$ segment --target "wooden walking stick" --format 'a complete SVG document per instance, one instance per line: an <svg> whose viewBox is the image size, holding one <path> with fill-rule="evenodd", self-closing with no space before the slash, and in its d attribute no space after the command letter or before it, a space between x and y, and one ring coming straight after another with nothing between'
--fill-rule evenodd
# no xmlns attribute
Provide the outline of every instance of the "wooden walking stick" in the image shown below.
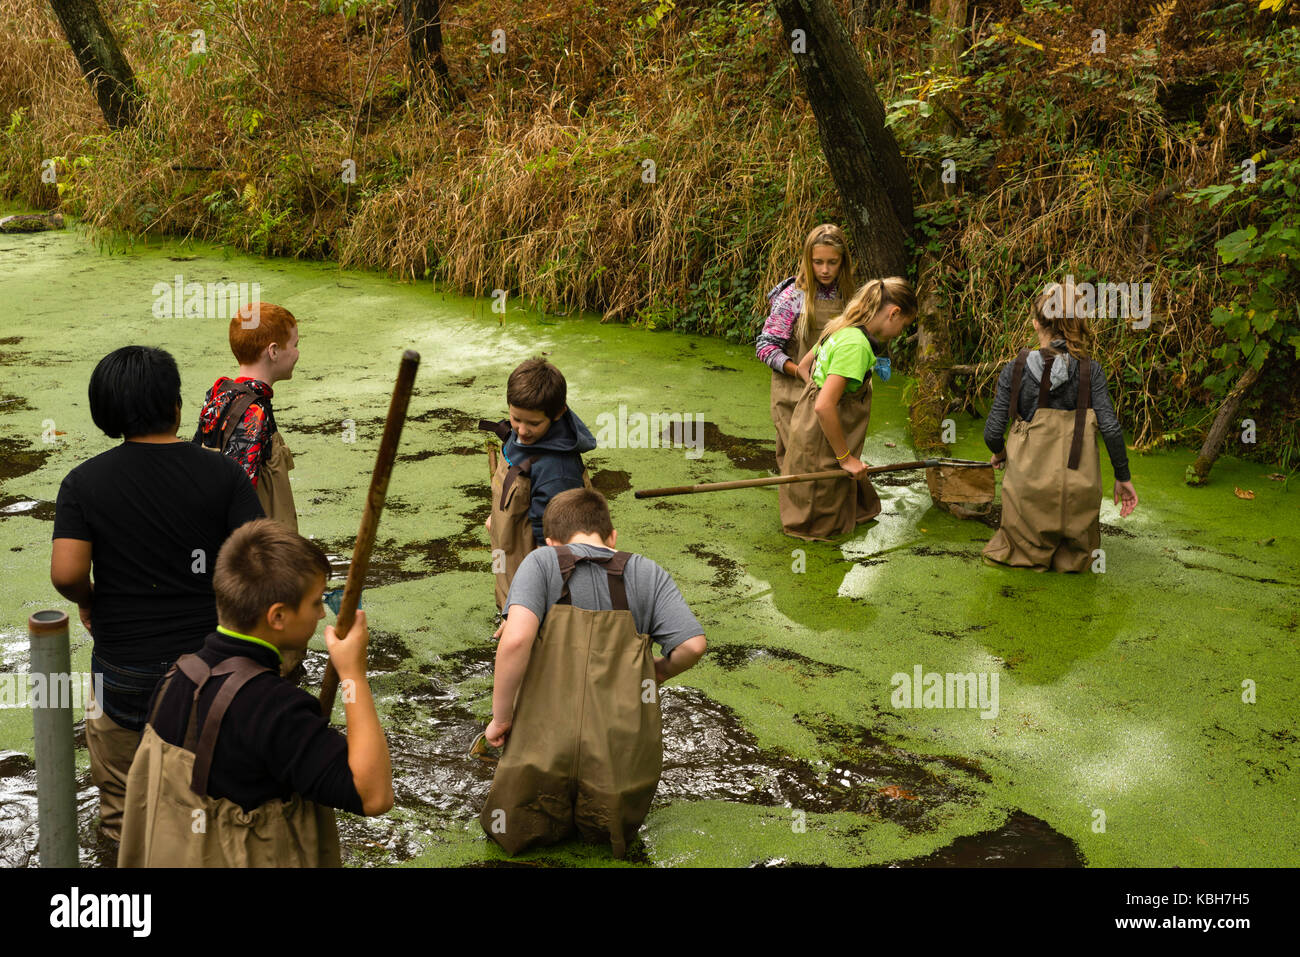
<svg viewBox="0 0 1300 957"><path fill-rule="evenodd" d="M345 637L353 624L390 479L420 360L419 353L408 349L403 354L394 388L366 501L335 626L339 638ZM328 719L332 712L339 679L331 659L327 664L322 683L320 699L322 713Z"/></svg>
<svg viewBox="0 0 1300 957"><path fill-rule="evenodd" d="M852 478L847 471L838 468L833 470L740 480L653 489L639 490L634 493L635 498L643 498L776 485L800 482ZM894 471L934 468L945 465L976 468L990 468L989 462L952 459L929 459L916 461L871 467L867 468L865 474L869 475Z"/></svg>

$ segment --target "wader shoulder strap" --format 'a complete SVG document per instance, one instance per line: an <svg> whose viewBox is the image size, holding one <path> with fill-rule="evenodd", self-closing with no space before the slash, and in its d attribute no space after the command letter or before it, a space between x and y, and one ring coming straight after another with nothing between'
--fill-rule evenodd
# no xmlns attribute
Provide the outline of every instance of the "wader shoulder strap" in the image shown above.
<svg viewBox="0 0 1300 957"><path fill-rule="evenodd" d="M227 658L210 671L212 675L229 675L218 691L205 719L195 756L191 788L196 794L205 795L207 790L208 777L221 722L227 709L235 696L250 679L270 669L246 657Z"/></svg>
<svg viewBox="0 0 1300 957"><path fill-rule="evenodd" d="M1047 407L1049 401L1051 372L1056 355L1046 350L1041 350L1044 363L1040 381L1037 404L1037 408L1041 409Z"/></svg>
<svg viewBox="0 0 1300 957"><path fill-rule="evenodd" d="M603 565L607 574L612 610L629 611L625 584L623 576L627 561L632 557L630 553L620 551L609 557L579 556L567 546L555 546L563 583L562 593L556 604L572 604L569 586L570 578L578 561L589 561L598 563Z"/></svg>
<svg viewBox="0 0 1300 957"><path fill-rule="evenodd" d="M1074 427L1067 468L1074 470L1078 468L1080 458L1087 411L1091 406L1091 359L1085 356L1078 359L1080 366L1080 373Z"/></svg>
<svg viewBox="0 0 1300 957"><path fill-rule="evenodd" d="M153 708L148 719L148 723L156 727L157 715L160 709L165 696L170 686L171 681L178 669L176 663L174 663L164 676L159 685L156 695Z"/></svg>
<svg viewBox="0 0 1300 957"><path fill-rule="evenodd" d="M530 476L532 465L540 456L531 456L520 463L510 466L502 483L501 501L499 507L504 511L509 493L516 479L520 475Z"/></svg>
<svg viewBox="0 0 1300 957"><path fill-rule="evenodd" d="M178 659L175 666L193 682L195 687L192 697L190 713L186 727L186 732L183 746L185 750L193 752L197 746L199 730L197 718L197 710L200 693L211 673L207 664L197 654L187 654Z"/></svg>
<svg viewBox="0 0 1300 957"><path fill-rule="evenodd" d="M1026 348L1018 353L1013 369L1010 391L1011 420L1013 424L1020 416L1019 395L1025 367L1030 350Z"/></svg>
<svg viewBox="0 0 1300 957"><path fill-rule="evenodd" d="M493 432L502 442L508 440L511 430L508 420L495 421L484 419L479 419L477 429Z"/></svg>

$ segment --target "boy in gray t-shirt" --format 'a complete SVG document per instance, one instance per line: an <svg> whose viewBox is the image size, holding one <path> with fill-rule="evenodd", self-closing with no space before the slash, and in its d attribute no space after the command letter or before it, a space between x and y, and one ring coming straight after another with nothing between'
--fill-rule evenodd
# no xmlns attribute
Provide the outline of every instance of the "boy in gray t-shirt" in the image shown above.
<svg viewBox="0 0 1300 957"><path fill-rule="evenodd" d="M492 720L485 735L490 745L501 747L513 721L514 702L528 665L534 642L549 611L562 596L563 580L555 547L544 547L529 553L520 565L509 590L496 660ZM654 659L656 678L660 683L694 666L707 648L703 630L668 573L648 557L631 554L623 574L628 606L639 634L647 634L663 653ZM547 546L568 545L576 555L605 557L614 554L617 536L603 495L591 489L572 489L555 496L547 507L543 520ZM612 609L608 578L602 564L582 561L575 566L569 581L571 603L576 607L597 611Z"/></svg>

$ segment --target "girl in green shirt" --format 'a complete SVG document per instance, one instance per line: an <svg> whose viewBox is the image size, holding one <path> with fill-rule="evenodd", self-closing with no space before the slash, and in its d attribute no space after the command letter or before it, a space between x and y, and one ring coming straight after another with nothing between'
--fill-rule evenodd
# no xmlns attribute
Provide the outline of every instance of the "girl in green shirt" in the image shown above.
<svg viewBox="0 0 1300 957"><path fill-rule="evenodd" d="M779 487L781 521L787 534L807 540L831 540L853 531L857 524L873 519L880 511L880 500L865 473L867 466L860 459L870 415L871 373L877 361L871 340L883 344L897 336L918 313L916 293L907 279L895 277L868 281L857 293L839 316L826 326L816 344L802 358L797 371L805 386L791 418L790 439L783 465L783 475L842 468L854 481L837 479L786 484Z"/></svg>

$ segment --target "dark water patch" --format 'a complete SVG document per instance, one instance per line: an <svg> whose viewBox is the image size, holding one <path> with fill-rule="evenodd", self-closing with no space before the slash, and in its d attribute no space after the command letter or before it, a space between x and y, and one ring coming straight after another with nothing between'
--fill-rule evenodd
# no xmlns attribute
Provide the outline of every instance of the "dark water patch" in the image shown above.
<svg viewBox="0 0 1300 957"><path fill-rule="evenodd" d="M708 660L729 672L756 662L773 659L798 664L803 672L811 676L824 677L846 670L845 667L817 661L801 654L783 648L738 644L712 645L708 653Z"/></svg>
<svg viewBox="0 0 1300 957"><path fill-rule="evenodd" d="M1001 828L979 834L959 837L952 844L921 857L882 866L897 867L1084 867L1086 862L1075 842L1054 829L1045 822L1021 811L1015 811Z"/></svg>
<svg viewBox="0 0 1300 957"><path fill-rule="evenodd" d="M42 468L54 450L52 446L44 448L39 447L29 448L27 443L13 438L0 438L0 480L11 480L34 472Z"/></svg>
<svg viewBox="0 0 1300 957"><path fill-rule="evenodd" d="M927 557L938 556L949 556L961 558L968 561L978 560L980 556L976 553L925 545L920 545L909 549L909 554Z"/></svg>
<svg viewBox="0 0 1300 957"><path fill-rule="evenodd" d="M468 388L472 386L476 380L476 376L470 376L466 378L458 380L450 380L447 384L454 387L463 388Z"/></svg>
<svg viewBox="0 0 1300 957"><path fill-rule="evenodd" d="M440 454L437 450L422 450L421 451L411 452L400 454L396 457L396 461L403 462L417 462L426 460Z"/></svg>
<svg viewBox="0 0 1300 957"><path fill-rule="evenodd" d="M444 408L430 409L416 415L408 415L407 421L421 423L438 422L443 424L446 431L460 432L469 431L478 431L478 423L481 416L470 414L458 409ZM484 435L490 434L484 431Z"/></svg>
<svg viewBox="0 0 1300 957"><path fill-rule="evenodd" d="M705 371L720 372L738 372L742 370L714 363L709 363L704 366Z"/></svg>
<svg viewBox="0 0 1300 957"><path fill-rule="evenodd" d="M1118 526L1103 523L1099 523L1100 532L1122 538L1131 539L1137 538L1136 534Z"/></svg>
<svg viewBox="0 0 1300 957"><path fill-rule="evenodd" d="M367 646L368 670L385 671L396 670L412 657L408 647L399 636L393 633L371 628L369 632L369 641Z"/></svg>
<svg viewBox="0 0 1300 957"><path fill-rule="evenodd" d="M25 397L20 396L16 396L0 393L0 414L5 414L28 410L31 408ZM3 360L0 360L0 365L5 364Z"/></svg>
<svg viewBox="0 0 1300 957"><path fill-rule="evenodd" d="M924 483L924 478L899 472L901 473L882 473L869 477L873 485L887 487L911 487Z"/></svg>
<svg viewBox="0 0 1300 957"><path fill-rule="evenodd" d="M0 519L21 515L44 521L53 521L55 514L55 502L26 499L21 496L0 497Z"/></svg>
<svg viewBox="0 0 1300 957"><path fill-rule="evenodd" d="M618 470L600 468L592 474L591 479L593 485L608 500L612 500L631 488L631 477L629 472Z"/></svg>
<svg viewBox="0 0 1300 957"><path fill-rule="evenodd" d="M815 812L848 811L885 818L917 831L931 830L930 814L951 803L973 805L979 800L968 761L959 763L942 757L926 758L885 742L863 727L844 724L825 716L800 716L795 719L817 735L819 741L836 749L839 755L810 783L803 775L804 793L789 806Z"/></svg>
<svg viewBox="0 0 1300 957"><path fill-rule="evenodd" d="M704 448L709 451L719 451L725 454L734 467L753 471L776 472L775 439L752 439L730 435L721 431L714 423L704 422ZM673 428L665 425L661 442L669 443ZM692 438L698 440L693 431L696 427L693 419L690 425Z"/></svg>
<svg viewBox="0 0 1300 957"><path fill-rule="evenodd" d="M285 431L288 440L297 434L327 435L337 437L341 442L348 428L344 423L347 416L338 419L312 423L290 420L289 416L277 415L277 419L288 425ZM370 434L380 435L382 431L385 419L377 417L361 421L353 420L353 427L357 435ZM283 410L278 410L281 414L288 409Z"/></svg>
<svg viewBox="0 0 1300 957"><path fill-rule="evenodd" d="M694 543L686 546L686 551L707 564L716 571L710 586L721 589L733 587L740 579L744 570L739 563L722 555L709 551L704 543Z"/></svg>
<svg viewBox="0 0 1300 957"><path fill-rule="evenodd" d="M1273 578L1257 577L1210 565L1186 561L1175 557L1174 561L1186 569L1211 572L1226 575L1254 583L1284 585L1290 587L1297 587L1295 582L1286 582ZM1172 552L1169 548L1165 551Z"/></svg>
<svg viewBox="0 0 1300 957"><path fill-rule="evenodd" d="M467 446L458 446L447 450L444 454L457 455L482 455L486 456L484 447Z"/></svg>

